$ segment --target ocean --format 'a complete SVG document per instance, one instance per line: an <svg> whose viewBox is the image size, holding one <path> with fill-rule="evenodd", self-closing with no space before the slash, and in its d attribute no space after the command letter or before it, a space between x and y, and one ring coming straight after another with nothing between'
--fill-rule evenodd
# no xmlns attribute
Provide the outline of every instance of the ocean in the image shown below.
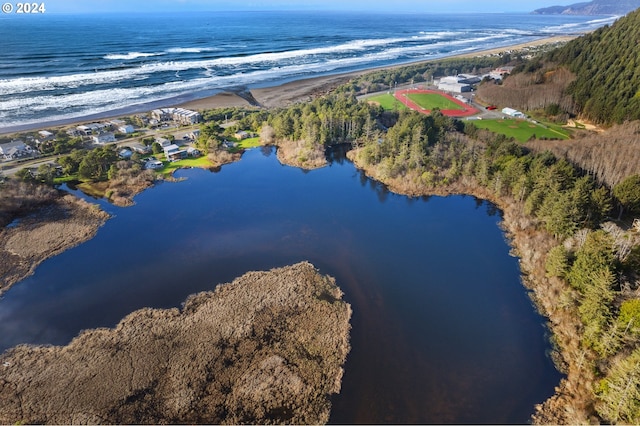
<svg viewBox="0 0 640 426"><path fill-rule="evenodd" d="M581 33L614 22L617 17L513 14L395 14L343 12L289 12L222 12L165 14L45 15L0 15L0 131L55 123L93 115L138 112L208 96L223 90L274 85L293 80L437 58L531 41L551 36Z"/></svg>

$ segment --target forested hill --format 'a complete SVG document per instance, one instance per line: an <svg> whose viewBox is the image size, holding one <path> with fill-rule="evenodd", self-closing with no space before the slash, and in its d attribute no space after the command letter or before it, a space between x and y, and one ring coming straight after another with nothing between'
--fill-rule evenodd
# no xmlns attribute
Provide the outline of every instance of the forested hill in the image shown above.
<svg viewBox="0 0 640 426"><path fill-rule="evenodd" d="M576 111L585 118L599 124L621 123L628 120L640 119L640 8L616 21L613 25L603 27L591 33L578 38L547 54L547 61L568 67L577 77L570 85L567 90L575 102Z"/></svg>
<svg viewBox="0 0 640 426"><path fill-rule="evenodd" d="M534 14L555 14L578 15L623 15L639 7L640 7L640 0L592 0L594 1L577 3L566 6L555 6L538 9L532 12Z"/></svg>

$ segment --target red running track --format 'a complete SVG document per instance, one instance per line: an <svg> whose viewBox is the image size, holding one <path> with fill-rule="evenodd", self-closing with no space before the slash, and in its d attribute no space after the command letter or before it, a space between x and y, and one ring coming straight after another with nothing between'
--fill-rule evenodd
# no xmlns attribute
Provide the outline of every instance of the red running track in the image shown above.
<svg viewBox="0 0 640 426"><path fill-rule="evenodd" d="M430 114L431 110L426 110L421 107L409 99L406 95L410 93L413 94L437 94L446 98L459 105L462 109L448 110L441 110L442 114L451 117L467 117L479 113L479 110L449 95L439 91L416 89L397 90L394 95L397 100L398 100L409 108L425 114Z"/></svg>

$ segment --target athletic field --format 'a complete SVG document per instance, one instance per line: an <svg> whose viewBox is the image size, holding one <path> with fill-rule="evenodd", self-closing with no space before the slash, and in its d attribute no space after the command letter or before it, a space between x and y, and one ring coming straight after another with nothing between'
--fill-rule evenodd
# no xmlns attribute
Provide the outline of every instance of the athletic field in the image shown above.
<svg viewBox="0 0 640 426"><path fill-rule="evenodd" d="M564 140L569 138L569 134L561 128L553 128L550 126L543 126L538 123L534 123L530 121L521 119L508 119L479 120L475 120L472 122L476 127L489 130L515 139L521 142L525 142L532 138L560 139Z"/></svg>
<svg viewBox="0 0 640 426"><path fill-rule="evenodd" d="M476 114L480 111L470 105L442 92L430 90L411 89L399 90L395 92L395 98L400 102L409 108L427 114L429 114L433 109L438 108L445 115L453 117L464 117Z"/></svg>

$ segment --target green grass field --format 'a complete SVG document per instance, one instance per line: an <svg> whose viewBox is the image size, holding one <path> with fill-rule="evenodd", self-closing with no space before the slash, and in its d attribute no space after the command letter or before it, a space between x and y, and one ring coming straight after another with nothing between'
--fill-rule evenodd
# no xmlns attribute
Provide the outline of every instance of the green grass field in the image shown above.
<svg viewBox="0 0 640 426"><path fill-rule="evenodd" d="M157 170L162 174L166 176L170 175L176 170L182 168L192 167L205 168L209 168L213 166L206 156L202 156L197 158L189 158L172 162L164 162L165 164L164 168Z"/></svg>
<svg viewBox="0 0 640 426"><path fill-rule="evenodd" d="M476 127L487 130L513 138L521 142L525 142L535 135L536 138L559 139L569 139L569 133L557 126L545 128L538 124L532 123L526 120L514 119L497 119L495 120L475 120L472 122Z"/></svg>
<svg viewBox="0 0 640 426"><path fill-rule="evenodd" d="M245 149L257 147L261 146L259 137L253 137L255 138L250 138L244 139L238 142L238 148Z"/></svg>
<svg viewBox="0 0 640 426"><path fill-rule="evenodd" d="M422 108L429 111L435 108L439 108L441 110L464 110L461 106L449 99L444 96L434 93L411 93L406 96L416 104Z"/></svg>
<svg viewBox="0 0 640 426"><path fill-rule="evenodd" d="M395 110L405 110L410 109L396 99L392 94L381 94L383 95L378 95L367 98L366 99L367 102L371 102L379 104L384 110L392 111Z"/></svg>

